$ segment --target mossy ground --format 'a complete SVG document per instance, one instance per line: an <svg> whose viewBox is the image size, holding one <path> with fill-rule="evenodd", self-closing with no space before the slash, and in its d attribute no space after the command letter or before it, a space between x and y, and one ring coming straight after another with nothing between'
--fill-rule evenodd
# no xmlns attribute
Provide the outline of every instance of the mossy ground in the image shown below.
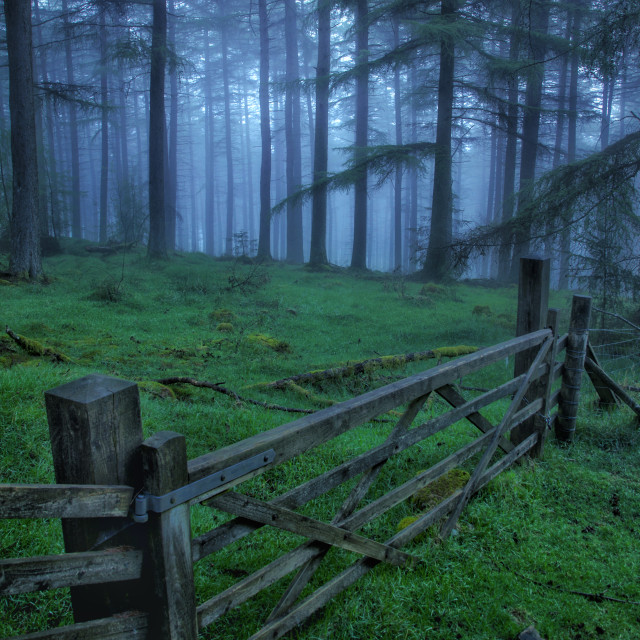
<svg viewBox="0 0 640 640"><path fill-rule="evenodd" d="M171 376L187 376L218 383L253 398L293 406L316 409L318 400L338 401L436 364L433 360L322 384L311 399L295 390L266 390L252 385L350 361L458 345L488 346L514 336L516 289L482 289L468 285L422 290L422 285L331 270L314 273L303 268L273 264L266 267L258 290L227 289L231 272L238 278L252 267L185 254L151 265L141 253L105 258L82 255L82 245L72 243L65 254L44 261L49 284L6 286L0 294L0 325L68 355L70 363L29 355L4 338L0 342L0 482L53 482L43 391L93 372L141 381L143 431L176 430L186 434L190 458L289 421L294 415L264 410L206 390L177 386L167 389L148 381ZM629 412L597 413L585 384L577 440L571 447L559 447L549 440L543 460L527 461L497 477L464 511L455 536L442 545L425 535L407 549L425 561L410 569L378 567L291 636L302 639L510 639L531 623L548 639L640 637L640 607L636 604L592 600L570 590L640 602L640 484L638 476L640 436ZM245 489L260 500L269 498L384 440L394 421L367 424L252 481ZM299 542L300 538L265 529L196 565L197 594L200 602ZM0 637L71 622L68 593L57 591L0 599ZM369 498L385 492L445 456L475 435L475 429L460 423L408 451L384 467ZM49 555L62 550L60 521L0 521L0 557ZM286 586L280 583L203 632L203 638L241 639L255 632ZM382 541L393 534L401 519L416 513L408 501L362 531ZM354 482L302 509L304 513L329 521ZM464 380L465 386L489 387L508 378L514 363L508 360ZM313 583L319 584L354 560L352 553L332 552ZM193 534L203 533L227 516L201 506L193 510ZM290 346L288 351L253 345L250 335L269 336ZM562 309L561 326L566 327L569 295L556 294L552 303ZM445 409L443 402L431 400L417 419L421 421ZM486 411L487 418L499 420L505 402ZM233 334L215 331L222 322L233 323ZM472 313L478 305L490 307L492 315Z"/></svg>

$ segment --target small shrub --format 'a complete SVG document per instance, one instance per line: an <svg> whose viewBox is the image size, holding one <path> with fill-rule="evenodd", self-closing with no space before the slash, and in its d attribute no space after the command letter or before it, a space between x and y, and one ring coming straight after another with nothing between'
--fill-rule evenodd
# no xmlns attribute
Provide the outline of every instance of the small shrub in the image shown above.
<svg viewBox="0 0 640 640"><path fill-rule="evenodd" d="M493 315L490 306L486 305L476 305L472 311L472 315L480 317L483 316L489 317Z"/></svg>
<svg viewBox="0 0 640 640"><path fill-rule="evenodd" d="M232 333L234 332L234 328L232 323L227 322L221 322L216 326L216 330L221 332Z"/></svg>
<svg viewBox="0 0 640 640"><path fill-rule="evenodd" d="M122 280L116 280L112 277L108 277L98 284L94 284L88 299L99 301L114 303L122 301L124 295L123 284Z"/></svg>

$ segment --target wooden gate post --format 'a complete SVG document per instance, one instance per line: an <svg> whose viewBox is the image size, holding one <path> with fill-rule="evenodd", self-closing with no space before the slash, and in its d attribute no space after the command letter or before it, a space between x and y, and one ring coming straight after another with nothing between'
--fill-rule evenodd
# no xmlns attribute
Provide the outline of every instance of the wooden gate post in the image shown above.
<svg viewBox="0 0 640 640"><path fill-rule="evenodd" d="M138 389L135 383L101 375L90 375L45 392L45 396L56 482L60 484L89 484L141 486L141 470L139 462L139 447L143 440ZM104 617L130 609L133 585L127 582L71 588L72 606L76 622ZM66 552L86 551L96 547L132 522L126 518L62 519L62 526ZM120 537L117 544L124 544Z"/></svg>
<svg viewBox="0 0 640 640"><path fill-rule="evenodd" d="M547 319L549 291L550 269L550 260L546 258L530 257L521 258L520 264L516 337L537 331L543 328ZM518 353L515 358L514 371L514 377L526 373L535 358L538 348L533 348ZM535 431L535 416L513 429L510 436L512 443L516 446ZM532 383L526 396L528 402L543 396L545 389L545 384L539 381Z"/></svg>
<svg viewBox="0 0 640 640"><path fill-rule="evenodd" d="M587 296L574 295L573 298L563 371L555 433L558 440L568 442L572 440L574 436L582 376L587 348L592 298Z"/></svg>
<svg viewBox="0 0 640 640"><path fill-rule="evenodd" d="M145 584L149 584L150 637L165 640L197 640L197 625L192 554L191 548L190 508L188 502L176 506L162 513L148 513L148 552L143 577ZM188 480L186 445L184 436L173 432L163 431L155 434L144 442L141 449L144 474L144 492L156 496L164 495L187 484Z"/></svg>

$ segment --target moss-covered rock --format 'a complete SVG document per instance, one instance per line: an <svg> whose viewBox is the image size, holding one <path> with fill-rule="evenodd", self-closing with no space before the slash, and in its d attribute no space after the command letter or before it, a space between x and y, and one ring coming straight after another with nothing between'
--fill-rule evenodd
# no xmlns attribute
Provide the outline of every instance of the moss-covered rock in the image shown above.
<svg viewBox="0 0 640 640"><path fill-rule="evenodd" d="M420 509L428 510L434 507L466 485L470 477L469 473L462 469L454 468L441 477L415 492L411 499L412 503Z"/></svg>
<svg viewBox="0 0 640 640"><path fill-rule="evenodd" d="M175 400L176 396L172 388L154 381L141 381L137 383L141 390L158 397Z"/></svg>
<svg viewBox="0 0 640 640"><path fill-rule="evenodd" d="M229 333L233 333L234 331L234 327L232 323L228 322L221 322L216 326L216 330L222 332Z"/></svg>
<svg viewBox="0 0 640 640"><path fill-rule="evenodd" d="M277 339L266 334L255 333L247 336L247 341L252 344L266 347L278 353L291 353L292 349L289 343Z"/></svg>
<svg viewBox="0 0 640 640"><path fill-rule="evenodd" d="M211 312L209 315L211 319L220 323L230 323L237 320L237 315L230 309L223 308L221 309L217 309Z"/></svg>

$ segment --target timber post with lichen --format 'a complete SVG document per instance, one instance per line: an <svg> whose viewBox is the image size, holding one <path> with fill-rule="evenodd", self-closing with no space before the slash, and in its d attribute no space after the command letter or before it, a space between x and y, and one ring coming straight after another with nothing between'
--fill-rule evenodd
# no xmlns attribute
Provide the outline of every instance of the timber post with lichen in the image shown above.
<svg viewBox="0 0 640 640"><path fill-rule="evenodd" d="M572 305L569 329L565 354L565 360L563 369L558 411L558 418L556 422L555 433L558 440L566 442L570 442L574 437L582 377L584 369L588 338L592 299L588 296L574 295Z"/></svg>

